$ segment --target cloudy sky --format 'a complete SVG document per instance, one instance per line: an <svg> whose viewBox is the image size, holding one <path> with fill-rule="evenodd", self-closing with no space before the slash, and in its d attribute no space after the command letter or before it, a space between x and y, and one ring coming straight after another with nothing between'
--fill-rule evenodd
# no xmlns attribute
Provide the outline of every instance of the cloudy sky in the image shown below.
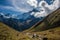
<svg viewBox="0 0 60 40"><path fill-rule="evenodd" d="M60 0L0 0L0 8L5 8L11 10L13 10L19 12L19 11L22 12L28 12L32 10L33 10L33 8L39 9L41 11L39 12L32 12L31 15L33 15L33 16L38 18L42 16L43 17L48 15L48 13L52 13L50 12L57 10L55 9L59 8L60 4Z"/></svg>

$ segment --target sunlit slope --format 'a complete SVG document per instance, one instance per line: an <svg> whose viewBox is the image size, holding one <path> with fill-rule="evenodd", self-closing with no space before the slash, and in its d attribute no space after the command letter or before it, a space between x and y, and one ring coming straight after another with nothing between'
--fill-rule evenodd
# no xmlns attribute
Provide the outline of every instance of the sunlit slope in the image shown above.
<svg viewBox="0 0 60 40"><path fill-rule="evenodd" d="M34 32L39 31L46 30L47 29L57 27L60 25L60 8L58 9L57 10L53 12L44 19L43 20L39 22L31 28L25 31L36 31Z"/></svg>
<svg viewBox="0 0 60 40"><path fill-rule="evenodd" d="M8 28L10 27L0 22L0 40L17 40L17 36L18 32L15 30L11 28Z"/></svg>
<svg viewBox="0 0 60 40"><path fill-rule="evenodd" d="M1 21L0 24L0 40L23 40L27 40L28 37L27 37L26 33L21 32L17 31L12 28L11 28L3 23ZM24 39L24 38L25 38L26 39Z"/></svg>
<svg viewBox="0 0 60 40"><path fill-rule="evenodd" d="M0 40L34 40L34 38L29 38L29 36L25 33L29 33L28 32L24 33L26 32L19 32L11 28L8 28L10 27L0 22ZM39 35L43 35L46 34L46 38L47 36L48 40L52 40L55 39L56 40L60 38L60 27L55 28L44 31L38 32L31 32L31 34L35 33ZM37 37L36 40L38 40ZM54 30L54 31L53 32L53 30ZM52 35L52 33L53 33L53 34Z"/></svg>

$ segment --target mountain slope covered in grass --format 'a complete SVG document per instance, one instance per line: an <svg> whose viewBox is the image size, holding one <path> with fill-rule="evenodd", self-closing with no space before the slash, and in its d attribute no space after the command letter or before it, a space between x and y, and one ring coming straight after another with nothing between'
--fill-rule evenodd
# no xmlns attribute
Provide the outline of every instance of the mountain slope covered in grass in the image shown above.
<svg viewBox="0 0 60 40"><path fill-rule="evenodd" d="M60 8L58 9L57 10L53 12L44 19L41 21L37 23L35 23L37 24L33 26L29 29L25 31L41 31L45 30L59 26L60 26Z"/></svg>
<svg viewBox="0 0 60 40"><path fill-rule="evenodd" d="M58 26L55 28L49 29L44 31L36 32L19 32L15 30L4 24L0 22L0 40L34 40L34 38L31 38L26 34L29 33L34 34L34 33L38 35L42 35L47 37L48 39L49 40L54 40L52 39L56 40L60 40L60 25L58 28ZM40 40L36 38L35 38L36 40Z"/></svg>

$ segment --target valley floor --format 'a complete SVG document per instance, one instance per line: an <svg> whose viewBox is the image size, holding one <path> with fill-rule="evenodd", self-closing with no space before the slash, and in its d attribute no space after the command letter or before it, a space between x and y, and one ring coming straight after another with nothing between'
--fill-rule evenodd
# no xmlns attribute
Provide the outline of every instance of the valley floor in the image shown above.
<svg viewBox="0 0 60 40"><path fill-rule="evenodd" d="M11 28L4 24L0 22L0 40L41 40L45 39L50 40L60 40L60 26L58 27L47 30L39 32L19 32Z"/></svg>

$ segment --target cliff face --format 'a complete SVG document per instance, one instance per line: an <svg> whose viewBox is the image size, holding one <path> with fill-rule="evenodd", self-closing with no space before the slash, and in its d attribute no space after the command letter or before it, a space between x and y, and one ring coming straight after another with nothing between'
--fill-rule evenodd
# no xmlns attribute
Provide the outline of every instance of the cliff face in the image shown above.
<svg viewBox="0 0 60 40"><path fill-rule="evenodd" d="M54 28L55 27L60 26L60 8L50 14L44 19L40 22L39 22L30 29L28 30L36 31L40 31L45 30L50 28Z"/></svg>

